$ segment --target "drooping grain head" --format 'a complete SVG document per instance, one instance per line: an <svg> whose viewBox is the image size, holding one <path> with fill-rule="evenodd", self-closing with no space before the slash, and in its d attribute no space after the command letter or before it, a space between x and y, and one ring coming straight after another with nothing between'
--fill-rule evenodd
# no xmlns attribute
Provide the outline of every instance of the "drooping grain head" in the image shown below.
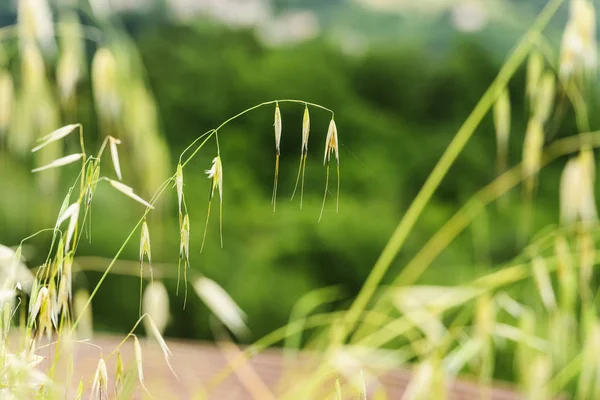
<svg viewBox="0 0 600 400"><path fill-rule="evenodd" d="M119 351L117 354L117 359L115 371L115 377L114 386L115 394L119 399L119 396L123 388L124 384L124 368L122 359L121 354Z"/></svg>
<svg viewBox="0 0 600 400"><path fill-rule="evenodd" d="M146 201L136 194L134 193L134 189L120 182L109 179L107 179L110 185L122 193L150 209L154 209L155 207L153 205Z"/></svg>
<svg viewBox="0 0 600 400"><path fill-rule="evenodd" d="M108 48L100 48L93 57L92 64L92 82L97 111L101 118L110 120L119 116L121 106L121 102L118 93L118 74L117 63L113 54Z"/></svg>
<svg viewBox="0 0 600 400"><path fill-rule="evenodd" d="M45 50L54 50L55 46L54 37L54 26L50 7L47 0L18 0L18 30L20 42L22 46L38 42Z"/></svg>
<svg viewBox="0 0 600 400"><path fill-rule="evenodd" d="M134 343L134 354L137 368L139 383L145 388L143 368L142 350L138 339L137 336L133 335Z"/></svg>
<svg viewBox="0 0 600 400"><path fill-rule="evenodd" d="M186 260L189 265L189 248L190 230L190 226L189 215L186 213L183 218L183 221L180 230L180 258Z"/></svg>
<svg viewBox="0 0 600 400"><path fill-rule="evenodd" d="M120 165L118 153L117 145L121 144L121 141L111 136L108 137L111 157L115 171L116 174L119 180L122 180L121 168Z"/></svg>
<svg viewBox="0 0 600 400"><path fill-rule="evenodd" d="M338 135L336 124L333 117L330 122L326 138L325 151L324 160L324 164L330 163L331 154L335 152L335 157L339 165Z"/></svg>
<svg viewBox="0 0 600 400"><path fill-rule="evenodd" d="M211 168L205 171L209 180L210 178L212 181L210 196L211 200L214 195L215 189L217 189L219 193L220 199L222 199L222 191L223 173L221 160L219 155L213 159Z"/></svg>
<svg viewBox="0 0 600 400"><path fill-rule="evenodd" d="M572 158L566 163L561 176L560 185L560 220L562 224L568 225L575 222L579 214L581 187L581 172L580 164L577 158Z"/></svg>
<svg viewBox="0 0 600 400"><path fill-rule="evenodd" d="M143 261L144 255L146 255L151 268L151 251L150 236L148 226L146 220L144 220L141 231L140 242L140 267L143 267Z"/></svg>
<svg viewBox="0 0 600 400"><path fill-rule="evenodd" d="M65 105L69 104L74 98L77 84L81 79L84 74L84 45L83 41L84 34L77 14L72 12L65 12L61 14L58 27L59 33L60 48L61 52L56 70L56 79L61 101Z"/></svg>
<svg viewBox="0 0 600 400"><path fill-rule="evenodd" d="M280 154L280 146L282 130L282 120L280 110L278 103L276 103L274 119L274 124L275 142L277 154Z"/></svg>
<svg viewBox="0 0 600 400"><path fill-rule="evenodd" d="M524 175L527 190L531 193L535 187L536 177L541 165L541 159L544 141L544 134L541 122L536 118L531 118L527 127L523 149L523 177Z"/></svg>
<svg viewBox="0 0 600 400"><path fill-rule="evenodd" d="M566 224L571 224L578 220L588 226L594 224L597 220L597 212L595 200L595 166L593 154L592 150L582 150L579 156L568 161L562 173L560 184L560 213L561 223Z"/></svg>
<svg viewBox="0 0 600 400"><path fill-rule="evenodd" d="M56 73L57 84L60 91L60 98L63 104L67 104L74 95L76 87L81 75L80 61L77 55L71 51L67 51L61 55L58 63Z"/></svg>
<svg viewBox="0 0 600 400"><path fill-rule="evenodd" d="M563 34L561 49L559 72L562 79L566 80L576 74L583 72L594 74L597 64L596 20L594 7L592 2L588 0L571 0L569 18Z"/></svg>
<svg viewBox="0 0 600 400"><path fill-rule="evenodd" d="M91 391L90 400L104 400L108 398L108 376L105 362L103 358L100 358L95 373Z"/></svg>
<svg viewBox="0 0 600 400"><path fill-rule="evenodd" d="M159 281L155 281L145 289L143 300L143 313L149 315L150 319L146 318L143 320L146 333L148 334L152 333L152 321L154 322L159 333L163 334L170 317L169 304L169 297L166 287Z"/></svg>
<svg viewBox="0 0 600 400"><path fill-rule="evenodd" d="M39 95L39 91L42 90L43 86L46 82L45 73L45 67L43 58L38 49L34 44L27 44L22 52L22 64L21 64L23 88L27 92Z"/></svg>
<svg viewBox="0 0 600 400"><path fill-rule="evenodd" d="M304 153L308 153L308 143L310 131L310 118L309 113L308 106L305 106L304 115L303 113L302 135L302 149Z"/></svg>
<svg viewBox="0 0 600 400"><path fill-rule="evenodd" d="M224 289L214 281L208 278L202 277L193 282L193 287L196 293L219 319L226 326L238 337L247 335L248 329L245 323L246 315Z"/></svg>
<svg viewBox="0 0 600 400"><path fill-rule="evenodd" d="M71 164L83 158L85 154L79 153L75 153L55 160L46 165L30 170L34 173L51 169L60 167Z"/></svg>
<svg viewBox="0 0 600 400"><path fill-rule="evenodd" d="M581 187L579 213L580 218L585 225L594 225L598 219L595 198L595 167L594 154L592 150L588 148L584 148L580 153L578 161L579 161L581 172Z"/></svg>

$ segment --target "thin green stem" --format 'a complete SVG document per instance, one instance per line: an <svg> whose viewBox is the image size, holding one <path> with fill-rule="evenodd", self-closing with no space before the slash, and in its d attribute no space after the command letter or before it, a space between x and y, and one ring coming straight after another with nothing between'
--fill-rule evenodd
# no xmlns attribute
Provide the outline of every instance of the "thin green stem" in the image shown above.
<svg viewBox="0 0 600 400"><path fill-rule="evenodd" d="M509 57L497 76L463 124L443 154L397 227L375 264L360 292L347 313L343 334L339 336L339 341L343 342L354 328L361 314L368 304L388 269L397 255L425 207L460 153L475 131L477 127L494 103L500 91L499 89L505 87L511 78L525 59L534 43L532 39L546 26L564 0L552 0L545 7L533 25ZM333 348L340 343L332 343Z"/></svg>

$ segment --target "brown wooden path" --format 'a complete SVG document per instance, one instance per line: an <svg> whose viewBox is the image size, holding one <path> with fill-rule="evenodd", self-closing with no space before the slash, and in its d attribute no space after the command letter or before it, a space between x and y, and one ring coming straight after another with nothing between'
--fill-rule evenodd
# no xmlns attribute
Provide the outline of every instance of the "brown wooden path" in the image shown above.
<svg viewBox="0 0 600 400"><path fill-rule="evenodd" d="M221 348L210 343L170 340L167 341L172 353L171 363L180 380L178 381L170 371L156 342L141 340L146 385L155 398L160 400L177 399L194 399L199 390L227 365L228 359ZM72 384L77 385L81 376L85 382L91 382L101 353L106 357L116 348L123 337L102 335L95 336L91 342L101 348L80 344L76 345L74 368L77 381ZM249 363L252 369L251 374L255 372L275 396L284 370L282 352L276 349L270 349L254 357ZM233 373L210 393L209 399L251 399L269 396L255 395L261 391L260 385L252 395L239 377ZM384 386L388 399L401 399L410 379L410 372L403 370L397 370L380 377L380 381ZM478 400L482 398L480 389L472 383L458 381L449 386L448 400ZM491 392L491 400L514 400L520 398L512 390L504 388L494 388ZM126 367L135 368L133 349L133 341L124 345L121 353ZM109 381L113 381L116 358L107 361ZM48 349L43 356L50 356L52 351ZM367 392L374 392L376 388L370 386Z"/></svg>

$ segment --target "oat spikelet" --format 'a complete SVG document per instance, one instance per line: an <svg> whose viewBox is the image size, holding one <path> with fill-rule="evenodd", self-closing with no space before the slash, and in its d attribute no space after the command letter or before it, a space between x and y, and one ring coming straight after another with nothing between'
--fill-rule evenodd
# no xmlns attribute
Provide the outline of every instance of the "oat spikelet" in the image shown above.
<svg viewBox="0 0 600 400"><path fill-rule="evenodd" d="M222 203L223 197L222 185L223 173L221 160L219 155L213 159L211 169L205 171L209 179L212 179L211 191L210 192L207 216L205 228L200 252L202 252L205 242L212 201L216 189L218 189L219 194L220 212L220 231L221 247L223 247L222 224Z"/></svg>
<svg viewBox="0 0 600 400"><path fill-rule="evenodd" d="M113 54L108 48L99 48L93 57L91 70L95 104L98 113L102 119L109 119L116 118L119 114L121 106L118 90L118 74L117 63Z"/></svg>
<svg viewBox="0 0 600 400"><path fill-rule="evenodd" d="M85 155L81 153L73 154L55 160L44 166L33 169L31 172L35 173L38 172L67 165L77 161L81 159Z"/></svg>
<svg viewBox="0 0 600 400"><path fill-rule="evenodd" d="M144 220L142 225L140 241L140 268L143 268L143 263L144 255L148 256L147 257L151 269L151 247L149 229L146 220Z"/></svg>
<svg viewBox="0 0 600 400"><path fill-rule="evenodd" d="M107 179L110 185L122 193L136 201L151 209L154 209L154 206L146 201L136 194L134 193L134 189L120 182L109 179Z"/></svg>
<svg viewBox="0 0 600 400"><path fill-rule="evenodd" d="M508 162L508 145L511 123L511 109L508 89L505 88L500 94L494 105L493 112L494 122L496 134L497 144L498 173L502 173L506 169Z"/></svg>
<svg viewBox="0 0 600 400"><path fill-rule="evenodd" d="M169 368L175 377L179 380L177 375L171 365L170 360L172 356L172 352L168 347L163 337L161 332L150 315L148 315L146 319L148 323L147 332L151 333L159 345L160 347L166 362Z"/></svg>
<svg viewBox="0 0 600 400"><path fill-rule="evenodd" d="M145 218L142 225L140 241L140 288L139 311L139 315L142 316L142 295L143 273L143 265L144 255L147 255L150 270L151 278L151 282L153 282L152 269L151 255L151 251L150 236L148 226Z"/></svg>
<svg viewBox="0 0 600 400"><path fill-rule="evenodd" d="M122 176L121 171L119 159L117 145L122 143L121 142L121 141L111 136L108 137L109 141L109 144L111 157L115 171L119 180L122 180Z"/></svg>
<svg viewBox="0 0 600 400"><path fill-rule="evenodd" d="M325 202L327 196L329 181L329 170L331 155L333 153L335 153L336 160L337 166L337 189L336 208L336 212L339 211L339 189L340 179L339 160L338 137L337 128L333 116L330 122L326 139L325 151L324 156L324 165L326 165L326 178L325 191L321 210L319 220L320 222L324 210Z"/></svg>
<svg viewBox="0 0 600 400"><path fill-rule="evenodd" d="M211 279L202 276L193 283L193 287L197 294L209 308L219 319L224 324L238 337L245 335L249 331L245 323L246 315L224 289Z"/></svg>
<svg viewBox="0 0 600 400"><path fill-rule="evenodd" d="M38 139L38 142L42 142L30 151L36 152L49 144L59 140L67 136L76 129L82 125L79 124L71 124L62 127L54 131L49 134Z"/></svg>
<svg viewBox="0 0 600 400"><path fill-rule="evenodd" d="M79 215L80 207L79 201L70 205L59 217L56 224L57 229L62 223L68 219L69 223L66 234L64 242L64 252L68 253L71 247L71 243L76 229Z"/></svg>
<svg viewBox="0 0 600 400"><path fill-rule="evenodd" d="M137 336L133 335L134 343L134 353L137 367L138 377L140 384L145 391L151 396L148 390L145 385L143 369L142 350Z"/></svg>
<svg viewBox="0 0 600 400"><path fill-rule="evenodd" d="M183 220L180 229L180 245L179 254L178 269L177 288L176 293L178 294L179 288L181 265L182 260L184 264L184 280L186 296L185 297L187 300L187 269L189 266L189 250L190 228L189 215L186 213L183 218ZM184 301L184 307L185 305L185 300Z"/></svg>
<svg viewBox="0 0 600 400"><path fill-rule="evenodd" d="M120 352L117 353L117 358L115 374L115 379L114 386L115 394L119 399L119 396L123 388L124 374L124 370L122 358Z"/></svg>
<svg viewBox="0 0 600 400"><path fill-rule="evenodd" d="M559 72L562 79L566 80L578 73L585 72L591 75L595 74L597 63L596 15L592 0L571 0L570 5L570 15L563 36L561 48Z"/></svg>
<svg viewBox="0 0 600 400"><path fill-rule="evenodd" d="M592 225L597 221L597 214L594 188L595 178L595 168L592 150L587 149L581 151L579 156L568 161L566 164L561 177L560 186L560 217L561 223L568 225L580 220L585 224Z"/></svg>
<svg viewBox="0 0 600 400"><path fill-rule="evenodd" d="M309 114L308 105L305 105L302 128L302 140L300 161L297 178L291 200L293 200L295 194L301 177L302 177L301 187L300 202L300 207L302 210L303 202L304 178L305 175L306 161L308 149L308 142L310 130L310 118Z"/></svg>
<svg viewBox="0 0 600 400"><path fill-rule="evenodd" d="M169 298L167 290L163 283L159 281L155 281L145 289L143 299L143 312L149 316L149 318L144 318L143 321L146 333L149 334L152 330L152 324L156 323L156 330L161 334L163 333L167 325L169 318Z"/></svg>
<svg viewBox="0 0 600 400"><path fill-rule="evenodd" d="M108 399L108 376L105 362L101 357L98 363L93 382L91 392L90 399L95 400L103 400Z"/></svg>
<svg viewBox="0 0 600 400"><path fill-rule="evenodd" d="M273 190L272 198L273 210L275 213L278 180L279 166L280 149L280 145L282 130L282 122L280 109L277 101L276 104L274 119L274 132L275 136L276 156L275 170Z"/></svg>
<svg viewBox="0 0 600 400"><path fill-rule="evenodd" d="M529 122L526 132L523 150L523 173L525 180L525 186L527 193L532 194L536 185L536 176L539 170L541 163L541 159L544 141L544 134L541 122L536 118L532 118Z"/></svg>

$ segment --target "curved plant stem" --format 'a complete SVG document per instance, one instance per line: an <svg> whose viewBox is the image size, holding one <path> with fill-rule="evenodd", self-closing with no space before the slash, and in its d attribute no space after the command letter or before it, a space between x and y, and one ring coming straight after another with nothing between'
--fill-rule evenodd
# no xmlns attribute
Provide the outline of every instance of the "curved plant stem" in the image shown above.
<svg viewBox="0 0 600 400"><path fill-rule="evenodd" d="M181 154L179 158L179 163L183 169L196 155L213 135L218 135L219 130L230 122L260 107L271 104L288 102L311 106L322 109L329 112L333 115L333 111L318 104L292 99L284 99L282 100L275 100L261 103L245 110L226 120L217 127L206 132L194 140ZM119 257L127 245L143 222L151 208L146 208L143 214L125 240L109 264L84 305L79 315L70 329L73 333L79 323L81 317L89 306L97 293L100 287L110 272ZM159 188L152 197L150 201L150 205L154 205L163 193L176 178L176 174L166 180ZM185 160L182 164L183 156L195 146L200 140L201 142Z"/></svg>
<svg viewBox="0 0 600 400"><path fill-rule="evenodd" d="M525 35L505 63L497 76L458 131L403 217L382 252L357 297L348 311L342 334L337 337L337 343L332 343L332 349L345 341L348 335L355 327L360 315L366 307L387 271L409 235L417 220L446 174L493 104L501 91L506 85L525 59L534 43L534 39L541 30L546 26L564 0L552 0L545 7L531 28Z"/></svg>

